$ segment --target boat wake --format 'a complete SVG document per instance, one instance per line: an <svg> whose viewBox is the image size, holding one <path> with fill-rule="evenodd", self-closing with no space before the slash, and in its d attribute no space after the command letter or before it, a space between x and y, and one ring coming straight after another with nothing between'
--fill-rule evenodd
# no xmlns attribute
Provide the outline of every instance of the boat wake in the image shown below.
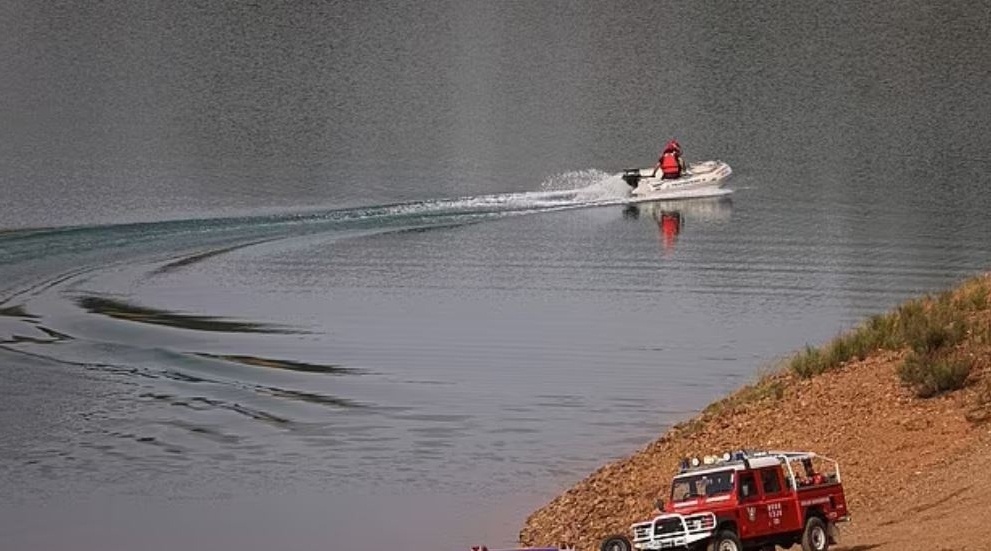
<svg viewBox="0 0 991 551"><path fill-rule="evenodd" d="M315 219L330 220L392 220L403 223L430 221L445 217L451 218L444 223L464 223L480 219L570 209L597 207L659 201L693 199L724 196L733 192L728 189L704 189L678 190L645 198L631 196L629 187L622 179L620 174L590 169L563 173L550 177L540 184L538 191L504 193L455 198L418 201L354 209L329 211L312 215Z"/></svg>
<svg viewBox="0 0 991 551"><path fill-rule="evenodd" d="M329 233L342 236L469 224L506 217L555 211L667 200L680 200L729 194L727 189L676 191L662 197L640 198L630 196L629 187L618 174L590 169L563 173L547 178L536 191L503 193L454 198L431 199L389 204L236 217L175 220L121 224L8 230L0 233L0 271L9 287L0 289L0 308L6 303L21 276L37 280L40 271L50 274L85 269L85 265L104 266L119 261L147 260L149 256L166 261L173 261L197 252L222 250L226 247L241 247L274 240Z"/></svg>

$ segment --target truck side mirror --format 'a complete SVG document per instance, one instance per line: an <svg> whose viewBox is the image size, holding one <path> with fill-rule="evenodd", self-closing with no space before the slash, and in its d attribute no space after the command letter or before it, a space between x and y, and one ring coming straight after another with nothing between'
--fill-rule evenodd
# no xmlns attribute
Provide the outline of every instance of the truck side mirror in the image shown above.
<svg viewBox="0 0 991 551"><path fill-rule="evenodd" d="M656 499L655 502L655 506L657 510L663 512L664 510L665 503L663 499Z"/></svg>

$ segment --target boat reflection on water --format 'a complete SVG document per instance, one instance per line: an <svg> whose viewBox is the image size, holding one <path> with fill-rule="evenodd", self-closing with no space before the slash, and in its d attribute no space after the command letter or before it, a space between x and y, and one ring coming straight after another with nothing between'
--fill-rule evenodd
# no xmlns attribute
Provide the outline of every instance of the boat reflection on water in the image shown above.
<svg viewBox="0 0 991 551"><path fill-rule="evenodd" d="M732 200L728 197L713 198L647 202L628 205L624 213L625 217L637 219L642 215L649 215L657 225L662 249L666 256L674 251L679 237L689 220L693 223L710 223L727 221L732 215Z"/></svg>
<svg viewBox="0 0 991 551"><path fill-rule="evenodd" d="M662 210L658 224L662 242L665 252L672 252L677 241L677 237L681 230L682 218L680 212L676 211L668 212Z"/></svg>

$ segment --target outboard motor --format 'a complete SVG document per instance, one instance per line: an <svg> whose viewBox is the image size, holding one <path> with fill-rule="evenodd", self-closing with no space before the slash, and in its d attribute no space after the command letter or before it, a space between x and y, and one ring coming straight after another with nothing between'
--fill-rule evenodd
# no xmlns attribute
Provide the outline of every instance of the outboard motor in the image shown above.
<svg viewBox="0 0 991 551"><path fill-rule="evenodd" d="M638 168L631 169L624 169L624 172L622 178L627 184L634 188L638 187L639 181L642 177Z"/></svg>

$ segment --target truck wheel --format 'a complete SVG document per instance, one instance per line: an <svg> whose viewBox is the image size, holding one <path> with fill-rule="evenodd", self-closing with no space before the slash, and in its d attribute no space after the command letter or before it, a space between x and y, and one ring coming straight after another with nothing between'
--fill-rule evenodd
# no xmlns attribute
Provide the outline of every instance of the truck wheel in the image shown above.
<svg viewBox="0 0 991 551"><path fill-rule="evenodd" d="M825 551L829 548L829 543L825 521L817 517L811 517L807 520L802 537L801 545L803 551Z"/></svg>
<svg viewBox="0 0 991 551"><path fill-rule="evenodd" d="M709 551L742 551L743 549L742 543L736 533L732 530L720 530L711 541L707 549Z"/></svg>
<svg viewBox="0 0 991 551"><path fill-rule="evenodd" d="M600 551L632 551L632 546L630 541L626 536L620 535L612 535L603 540L600 546Z"/></svg>

